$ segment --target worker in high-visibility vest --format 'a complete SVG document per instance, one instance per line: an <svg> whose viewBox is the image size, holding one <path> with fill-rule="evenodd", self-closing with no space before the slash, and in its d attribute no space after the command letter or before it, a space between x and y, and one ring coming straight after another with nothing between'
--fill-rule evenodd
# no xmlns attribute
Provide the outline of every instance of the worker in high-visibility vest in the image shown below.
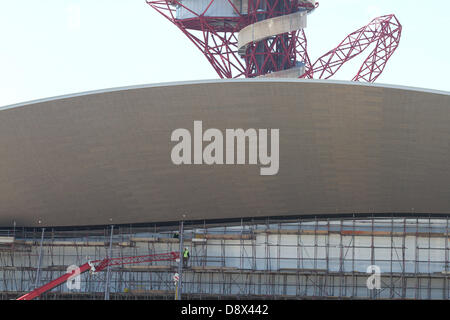
<svg viewBox="0 0 450 320"><path fill-rule="evenodd" d="M184 248L183 255L183 267L186 268L188 264L189 256L190 258L189 250L186 248Z"/></svg>

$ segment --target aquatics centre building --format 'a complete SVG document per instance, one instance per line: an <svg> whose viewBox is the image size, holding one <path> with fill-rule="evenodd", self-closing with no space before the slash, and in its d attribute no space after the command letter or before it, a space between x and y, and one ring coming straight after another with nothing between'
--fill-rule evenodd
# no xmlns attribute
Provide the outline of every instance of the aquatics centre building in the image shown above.
<svg viewBox="0 0 450 320"><path fill-rule="evenodd" d="M361 83L314 80L254 78L250 79L184 82L131 87L76 94L0 108L0 290L2 298L15 298L63 275L69 266L107 257L136 257L179 251L180 237L174 235L183 220L182 242L191 254L188 268L183 270L182 297L196 299L224 297L293 299L342 298L448 299L450 294L449 267L450 165L450 94L446 92ZM80 287L74 290L62 285L42 294L41 299L67 298L88 299L103 298L106 284L112 299L172 299L175 291L173 276L178 270L178 261L162 259L135 264L117 263L104 272L83 273L80 277ZM251 134L244 136L244 161L226 162L229 147L226 132L231 129L253 130L258 133L278 130L278 141L267 139L267 156L277 146L277 170L265 175L260 172L267 164L259 157L252 163L252 154L260 155L261 141L254 148ZM191 162L175 163L172 156L177 145L172 133L178 129L191 133L191 139L180 156L191 153ZM214 149L215 163L195 162L198 149L203 156L213 139L205 139L205 133L215 128L214 142L223 132L223 141ZM378 270L381 281L375 288L368 286L369 270ZM200 121L203 129L196 133L196 126Z"/></svg>

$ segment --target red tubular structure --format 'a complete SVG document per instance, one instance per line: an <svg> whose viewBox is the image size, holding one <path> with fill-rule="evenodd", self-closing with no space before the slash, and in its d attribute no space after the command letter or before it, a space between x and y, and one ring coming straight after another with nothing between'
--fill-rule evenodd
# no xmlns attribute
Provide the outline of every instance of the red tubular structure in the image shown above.
<svg viewBox="0 0 450 320"><path fill-rule="evenodd" d="M165 253L149 255L118 258L106 258L102 260L97 260L90 262L88 262L79 267L79 274L82 274L90 270L94 272L99 272L110 266L124 265L158 261L172 261L178 259L180 255L178 252L168 252L170 253ZM43 294L64 283L74 276L78 270L75 270L69 273L66 273L58 278L16 299L17 300L31 300Z"/></svg>
<svg viewBox="0 0 450 320"><path fill-rule="evenodd" d="M209 4L203 12L195 12L184 5L182 0L158 0L154 1L146 1L149 5L177 26L194 44L205 56L217 73L222 78L233 78L245 75L245 68L237 52L237 34L240 29L248 25L248 21L239 11L234 5L232 0L221 0L229 3L234 9L236 16L230 17L208 17L206 13L208 9L216 0L211 0ZM180 20L176 18L176 8L182 8L191 13L193 17Z"/></svg>
<svg viewBox="0 0 450 320"><path fill-rule="evenodd" d="M300 77L307 78L329 79L347 62L364 51L371 45L375 47L364 62L355 76L352 80L357 81L373 82L381 75L388 61L398 46L401 36L402 26L393 14L376 18L367 25L350 34L334 49L321 56L315 63L311 64L307 49L307 40L303 29L270 36L254 42L247 47L245 53L241 58L238 53L238 34L244 28L260 21L267 20L302 10L310 13L318 7L318 2L307 0L198 0L197 4L201 3L205 5L196 12L193 8L193 0L146 0L149 5L177 26L202 52L217 73L220 78L256 77L294 68L300 63L304 65L305 71ZM219 6L231 8L227 16L213 16L210 12L214 6Z"/></svg>
<svg viewBox="0 0 450 320"><path fill-rule="evenodd" d="M374 82L380 75L383 71L387 62L399 45L401 35L402 27L395 15L392 14L376 18L370 22L367 26L361 28L347 36L335 49L331 50L318 59L313 65L302 77L311 78L315 75L320 79L329 79L341 68L343 64L360 54L375 42L375 47L363 64L356 75L352 80L357 81Z"/></svg>
<svg viewBox="0 0 450 320"><path fill-rule="evenodd" d="M244 58L246 66L245 77L254 77L291 68L295 66L297 61L296 45L297 39L297 30L291 32L274 35L260 41L255 42L247 48ZM288 14L298 11L298 4L295 2L279 0L249 0L249 5L248 12L249 22L253 24L260 21Z"/></svg>

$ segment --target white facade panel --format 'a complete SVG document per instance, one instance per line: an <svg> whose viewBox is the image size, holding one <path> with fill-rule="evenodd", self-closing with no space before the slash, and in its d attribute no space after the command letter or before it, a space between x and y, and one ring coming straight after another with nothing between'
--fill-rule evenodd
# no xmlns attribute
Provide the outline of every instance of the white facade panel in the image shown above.
<svg viewBox="0 0 450 320"><path fill-rule="evenodd" d="M183 0L181 2L182 6L177 7L176 12L176 18L180 20L197 17L206 11L205 16L210 17L237 17L238 15L231 4L227 1L221 0L216 0L209 6L211 0Z"/></svg>

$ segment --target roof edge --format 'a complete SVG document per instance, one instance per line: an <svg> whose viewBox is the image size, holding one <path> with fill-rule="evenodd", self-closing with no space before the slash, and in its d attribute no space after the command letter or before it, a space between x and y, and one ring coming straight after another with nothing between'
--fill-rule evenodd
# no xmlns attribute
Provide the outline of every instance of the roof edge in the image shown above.
<svg viewBox="0 0 450 320"><path fill-rule="evenodd" d="M335 80L300 79L293 79L255 78L250 79L221 79L199 80L154 83L128 86L107 88L80 92L32 100L4 106L0 106L0 111L20 107L38 103L89 95L121 91L147 88L160 87L179 86L197 84L225 83L230 82L266 82L289 83L295 82L302 83L334 84L341 85L349 85L369 87L386 88L422 92L450 96L450 91L445 91L430 89L406 86L386 84L378 84L362 82Z"/></svg>

